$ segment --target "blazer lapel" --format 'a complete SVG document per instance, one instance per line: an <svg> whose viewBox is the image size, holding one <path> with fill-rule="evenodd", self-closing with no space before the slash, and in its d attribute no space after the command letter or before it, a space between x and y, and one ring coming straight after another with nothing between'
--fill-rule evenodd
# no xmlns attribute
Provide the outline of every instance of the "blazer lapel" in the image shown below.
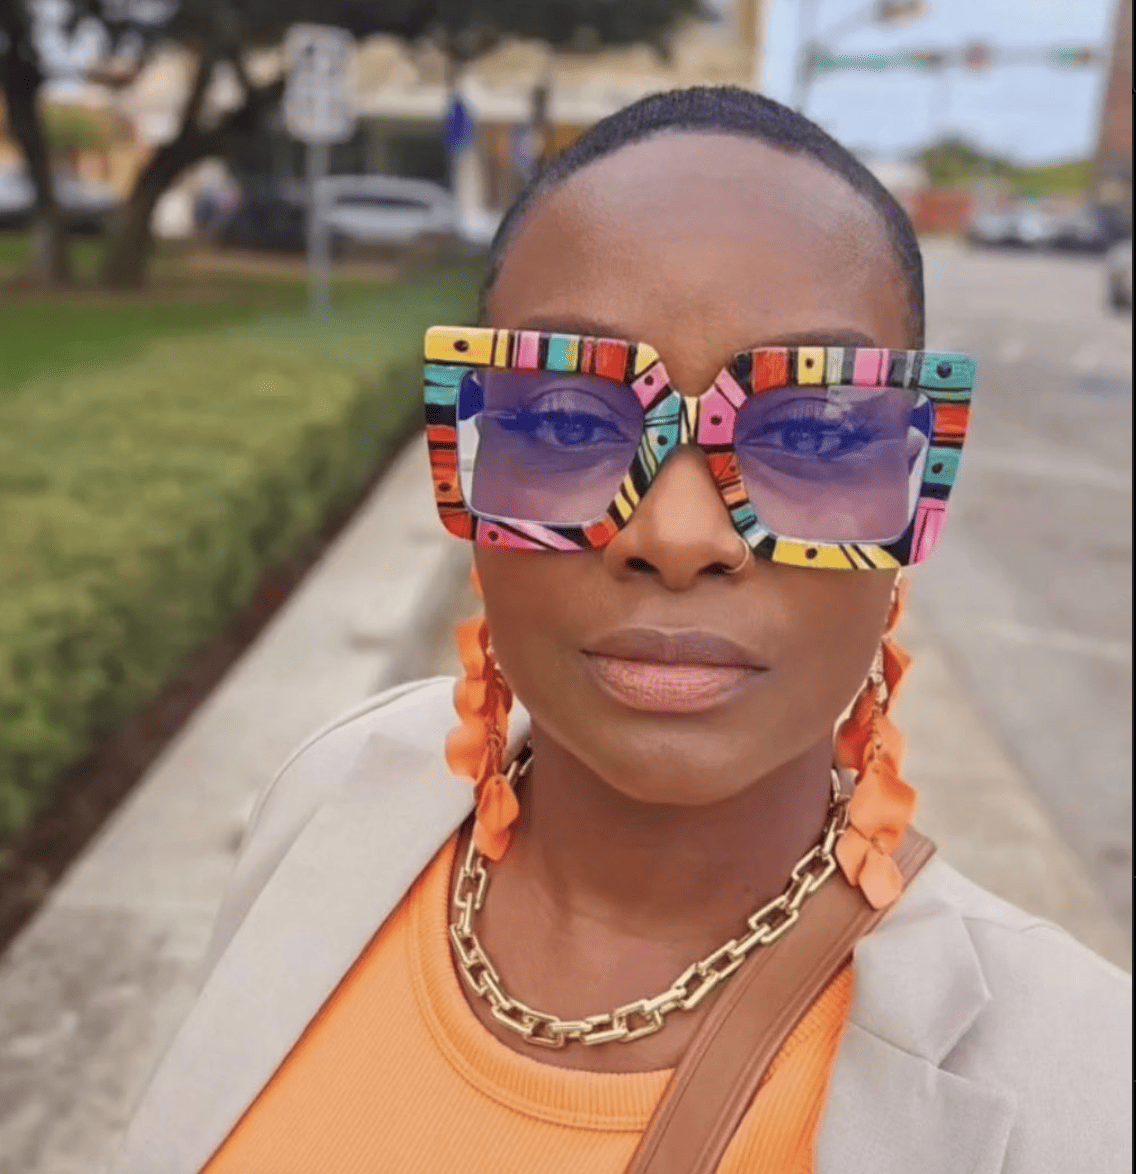
<svg viewBox="0 0 1136 1174"><path fill-rule="evenodd" d="M257 898L203 988L132 1121L114 1174L198 1174L269 1080L334 989L419 874L469 812L473 796L468 782L453 777L437 754L375 733L367 742L343 791L316 811Z"/></svg>
<svg viewBox="0 0 1136 1174"><path fill-rule="evenodd" d="M1013 1098L1005 1092L961 1077L939 1067L991 998L971 941L958 911L933 893L934 861L891 915L856 948L853 963L855 991L850 1017L833 1073L817 1147L817 1174L994 1174L1001 1170L1014 1111Z"/></svg>
<svg viewBox="0 0 1136 1174"><path fill-rule="evenodd" d="M113 1174L199 1174L416 878L470 811L473 797L468 782L453 777L437 752L373 733L340 793L317 809L258 896L208 979L131 1122ZM855 1001L834 1070L818 1143L816 1174L998 1174L1014 1114L1009 1095L945 1071L939 1066L991 998L960 913L934 894L932 863L899 905L855 951ZM527 715L521 712L511 730L511 754L527 735Z"/></svg>

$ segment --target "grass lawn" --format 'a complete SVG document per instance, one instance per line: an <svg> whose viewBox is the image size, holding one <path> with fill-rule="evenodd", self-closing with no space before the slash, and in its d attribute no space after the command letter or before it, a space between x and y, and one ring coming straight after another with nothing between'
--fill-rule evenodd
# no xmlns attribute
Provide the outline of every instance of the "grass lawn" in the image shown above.
<svg viewBox="0 0 1136 1174"><path fill-rule="evenodd" d="M60 375L72 370L136 356L157 339L210 332L251 323L268 315L293 314L303 310L308 298L306 278L299 258L282 272L217 271L187 264L187 251L177 246L159 246L148 287L141 292L118 294L99 290L93 283L103 244L83 238L72 243L76 288L47 292L3 283L5 273L13 277L27 268L28 239L22 234L0 233L0 395L39 375ZM336 280L332 298L337 309L349 309L374 298L379 281L357 276Z"/></svg>
<svg viewBox="0 0 1136 1174"><path fill-rule="evenodd" d="M479 263L472 259L419 266L384 284L360 282L339 292L331 321L313 324L303 310L304 282L257 279L270 293L239 301L167 305L147 296L108 302L102 322L111 342L102 342L84 293L57 295L50 302L17 299L25 334L38 331L39 346L30 346L10 317L11 301L0 312L0 352L38 356L38 370L0 393L0 850L50 795L53 782L96 738L153 696L179 662L246 603L263 572L303 547L329 514L351 504L362 487L421 422L421 338L430 323L470 321L475 311ZM66 351L67 322L82 326Z"/></svg>

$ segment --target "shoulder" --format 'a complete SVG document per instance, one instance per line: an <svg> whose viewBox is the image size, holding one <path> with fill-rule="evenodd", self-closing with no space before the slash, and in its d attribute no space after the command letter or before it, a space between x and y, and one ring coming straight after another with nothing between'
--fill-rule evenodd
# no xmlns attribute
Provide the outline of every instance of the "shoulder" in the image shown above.
<svg viewBox="0 0 1136 1174"><path fill-rule="evenodd" d="M356 763L375 735L442 757L445 734L454 723L452 700L453 678L439 677L401 685L371 697L337 717L303 741L264 785L257 798L246 827L230 881L223 896L203 965L203 975L207 975L284 856L316 812L348 784Z"/></svg>
<svg viewBox="0 0 1136 1174"><path fill-rule="evenodd" d="M446 731L454 724L452 701L453 677L438 677L403 684L375 695L333 719L302 742L263 787L251 812L241 851L268 828L302 821L347 780L352 766L372 734L379 734L441 754Z"/></svg>
<svg viewBox="0 0 1136 1174"><path fill-rule="evenodd" d="M944 1071L1010 1093L1017 1110L1007 1149L1006 1171L1038 1171L1062 1168L1128 1169L1124 1155L1130 1153L1131 977L1052 923L1022 911L967 880L942 861L930 866L923 887L959 915L984 988L978 1013L941 1061ZM1079 1165L1096 1154L1100 1162Z"/></svg>
<svg viewBox="0 0 1136 1174"><path fill-rule="evenodd" d="M1080 992L1090 992L1104 1000L1095 1007L1100 1012L1128 1011L1127 1003L1131 989L1131 976L1092 951L1052 922L1022 910L973 883L943 861L936 861L927 869L926 889L959 913L989 985L993 1003L1005 1003L1005 1008L1048 1004L1055 999L1066 1006Z"/></svg>

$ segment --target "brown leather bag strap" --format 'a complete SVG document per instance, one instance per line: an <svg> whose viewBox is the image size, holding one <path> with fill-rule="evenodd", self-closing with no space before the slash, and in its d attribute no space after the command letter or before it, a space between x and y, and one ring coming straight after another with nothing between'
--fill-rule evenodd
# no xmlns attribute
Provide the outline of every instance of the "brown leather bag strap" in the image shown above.
<svg viewBox="0 0 1136 1174"><path fill-rule="evenodd" d="M878 923L887 910L874 910L839 871L809 899L797 925L778 942L755 953L724 989L678 1064L628 1168L627 1174L713 1174L749 1107L771 1063L789 1035L831 980L850 960L855 943ZM910 827L894 857L907 885L935 853L934 844Z"/></svg>

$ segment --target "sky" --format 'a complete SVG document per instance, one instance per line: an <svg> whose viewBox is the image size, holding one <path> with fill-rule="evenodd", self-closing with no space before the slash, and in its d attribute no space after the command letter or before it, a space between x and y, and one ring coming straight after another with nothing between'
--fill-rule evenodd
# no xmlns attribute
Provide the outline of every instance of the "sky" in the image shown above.
<svg viewBox="0 0 1136 1174"><path fill-rule="evenodd" d="M1088 156L1093 152L1107 66L1075 69L1017 65L991 68L979 74L959 69L930 73L835 73L815 80L805 111L848 147L868 158L903 159L946 135L959 135L992 152L1025 163L1047 163ZM869 26L827 44L825 30L873 7L871 0L813 0L816 11L815 37L833 51L843 53L888 52L903 48L955 49L977 40L994 47L1089 46L1109 47L1117 0L925 0L925 14L899 27ZM766 23L763 90L772 97L791 102L799 45L800 0L764 0ZM81 28L70 44L52 28L68 6L66 0L38 0L44 49L61 72L96 55L102 43L95 27ZM708 6L726 15L734 0L708 0Z"/></svg>
<svg viewBox="0 0 1136 1174"><path fill-rule="evenodd" d="M962 136L979 146L1022 163L1045 163L1089 156L1094 150L1107 66L1073 69L1006 65L977 74L958 69L937 73L894 72L882 74L833 73L814 81L805 112L849 148L879 158L904 158L948 134ZM948 49L979 40L993 46L1110 46L1117 0L926 0L926 14L898 27L868 27L827 46L838 53L887 52L902 48ZM766 36L763 90L780 101L790 101L799 45L799 0L766 0ZM822 44L824 30L871 6L868 0L817 0L816 33Z"/></svg>

